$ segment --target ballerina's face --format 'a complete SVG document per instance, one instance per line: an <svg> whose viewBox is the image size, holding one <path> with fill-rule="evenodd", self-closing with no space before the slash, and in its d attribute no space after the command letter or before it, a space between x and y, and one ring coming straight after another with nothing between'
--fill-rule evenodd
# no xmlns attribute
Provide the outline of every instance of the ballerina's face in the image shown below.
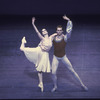
<svg viewBox="0 0 100 100"><path fill-rule="evenodd" d="M44 35L48 34L47 30L46 29L42 29L42 34Z"/></svg>

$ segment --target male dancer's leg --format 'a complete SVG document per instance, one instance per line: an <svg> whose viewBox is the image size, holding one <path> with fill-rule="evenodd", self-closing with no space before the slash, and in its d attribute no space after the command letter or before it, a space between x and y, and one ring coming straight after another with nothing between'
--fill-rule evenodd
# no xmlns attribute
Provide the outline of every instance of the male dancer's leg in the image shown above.
<svg viewBox="0 0 100 100"><path fill-rule="evenodd" d="M54 87L52 90L53 93L57 88L57 78L56 73L58 66L59 62L57 58L53 55L52 66L52 76Z"/></svg>
<svg viewBox="0 0 100 100"><path fill-rule="evenodd" d="M80 78L73 68L72 65L66 56L66 54L62 59L62 61L65 65L70 71L78 82L79 82L84 90L88 90L89 89L85 86Z"/></svg>

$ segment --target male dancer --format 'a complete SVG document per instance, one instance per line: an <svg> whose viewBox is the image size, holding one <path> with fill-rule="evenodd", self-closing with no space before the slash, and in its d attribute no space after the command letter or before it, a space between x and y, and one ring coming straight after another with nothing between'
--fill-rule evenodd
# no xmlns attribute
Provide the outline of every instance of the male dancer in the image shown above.
<svg viewBox="0 0 100 100"><path fill-rule="evenodd" d="M61 27L61 25L57 26L57 31L56 29L57 35L54 39L53 41L54 49L54 53L52 63L52 77L54 85L54 89L53 87L52 92L56 91L57 87L57 79L56 72L58 67L59 61L62 61L65 65L70 71L78 82L80 83L82 88L87 91L88 89L83 83L78 75L73 68L72 65L66 56L65 52L65 48L67 40L71 35L71 33L73 25L71 20L65 15L64 14L63 19L68 21L67 24L66 30L66 34L65 35L61 33L63 33L62 25Z"/></svg>

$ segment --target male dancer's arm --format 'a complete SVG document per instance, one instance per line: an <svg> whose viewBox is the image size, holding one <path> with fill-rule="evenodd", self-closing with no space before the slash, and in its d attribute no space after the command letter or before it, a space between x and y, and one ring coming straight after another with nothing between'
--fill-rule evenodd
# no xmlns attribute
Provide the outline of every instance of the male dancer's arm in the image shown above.
<svg viewBox="0 0 100 100"><path fill-rule="evenodd" d="M35 17L33 17L32 20L32 24L34 28L40 39L43 39L44 38L40 33L35 25Z"/></svg>
<svg viewBox="0 0 100 100"><path fill-rule="evenodd" d="M64 14L63 19L64 19L68 21L67 23L66 30L66 35L64 35L64 39L66 42L68 38L70 38L72 30L73 25L71 20L65 15Z"/></svg>

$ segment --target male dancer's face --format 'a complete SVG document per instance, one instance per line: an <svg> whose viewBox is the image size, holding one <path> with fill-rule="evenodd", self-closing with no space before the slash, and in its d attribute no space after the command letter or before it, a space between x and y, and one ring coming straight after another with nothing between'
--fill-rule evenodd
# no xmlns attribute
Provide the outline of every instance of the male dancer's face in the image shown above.
<svg viewBox="0 0 100 100"><path fill-rule="evenodd" d="M56 34L60 36L61 34L62 36L63 31L62 28L58 27L56 31L58 33Z"/></svg>

